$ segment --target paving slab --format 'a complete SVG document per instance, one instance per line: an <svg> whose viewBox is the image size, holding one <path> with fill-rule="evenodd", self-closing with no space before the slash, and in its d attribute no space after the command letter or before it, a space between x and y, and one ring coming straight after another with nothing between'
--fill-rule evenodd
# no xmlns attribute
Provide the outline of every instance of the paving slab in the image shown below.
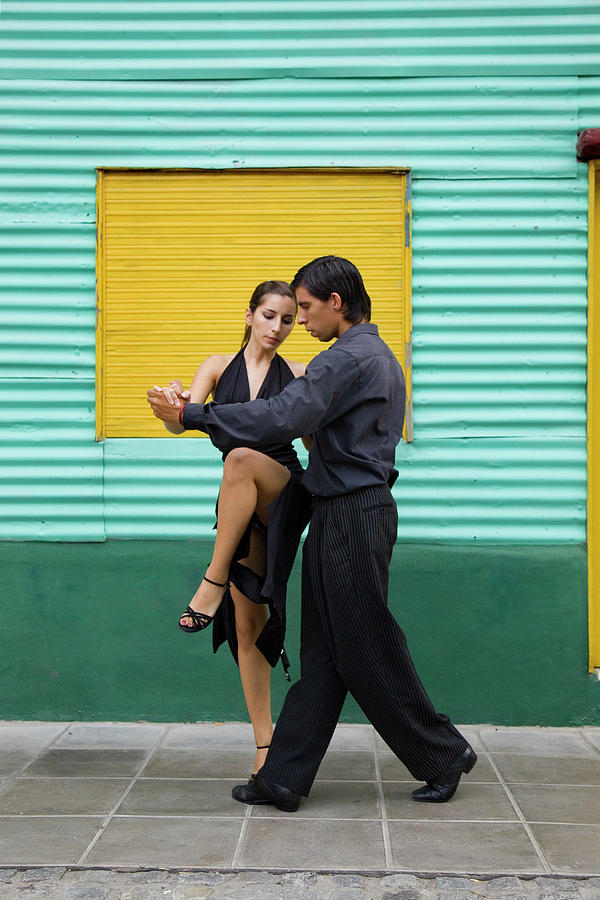
<svg viewBox="0 0 600 900"><path fill-rule="evenodd" d="M245 812L244 805L231 801L231 790L237 781L224 779L203 780L183 779L139 779L125 798L117 811L119 815L189 816L215 816L241 818Z"/></svg>
<svg viewBox="0 0 600 900"><path fill-rule="evenodd" d="M274 865L285 868L382 870L386 865L382 828L380 822L336 819L323 821L317 819L279 818L250 818L238 860L239 865L257 868L267 868Z"/></svg>
<svg viewBox="0 0 600 900"><path fill-rule="evenodd" d="M512 871L520 873L543 873L544 867L531 842L523 825L510 823L449 821L425 822L390 821L389 826L393 857L393 864L396 868L423 872L428 871L439 871L465 873L493 873Z"/></svg>
<svg viewBox="0 0 600 900"><path fill-rule="evenodd" d="M124 817L114 816L86 859L88 864L116 866L124 865L178 867L231 867L240 832L240 820L233 818L150 817Z"/></svg>
<svg viewBox="0 0 600 900"><path fill-rule="evenodd" d="M577 730L541 728L537 729L523 729L519 728L509 729L481 728L479 732L486 749L493 753L500 752L512 752L535 756L586 757L596 758L594 750L587 743L582 735Z"/></svg>
<svg viewBox="0 0 600 900"><path fill-rule="evenodd" d="M343 751L331 750L325 755L318 772L317 779L322 780L334 780L347 781L368 780L375 781L376 775L374 753L366 751Z"/></svg>
<svg viewBox="0 0 600 900"><path fill-rule="evenodd" d="M60 749L53 748L43 753L24 770L24 774L30 777L36 776L59 777L114 777L133 776L146 757L145 751L133 749L98 749L84 748L72 749L68 748Z"/></svg>
<svg viewBox="0 0 600 900"><path fill-rule="evenodd" d="M69 723L12 722L0 722L0 750L9 749L26 749L28 753L36 754L49 744L57 739L68 727Z"/></svg>
<svg viewBox="0 0 600 900"><path fill-rule="evenodd" d="M18 778L0 795L0 815L49 815L107 815L115 805L129 784L129 779L87 778Z"/></svg>
<svg viewBox="0 0 600 900"><path fill-rule="evenodd" d="M195 723L182 725L172 725L169 729L162 742L161 747L171 749L190 749L197 750L201 748L205 750L210 748L219 749L225 748L242 749L250 749L254 743L252 727L249 723Z"/></svg>
<svg viewBox="0 0 600 900"><path fill-rule="evenodd" d="M37 864L56 865L76 864L96 834L102 823L101 817L38 816L21 816L1 820L0 843L0 859L3 865L33 865Z"/></svg>
<svg viewBox="0 0 600 900"><path fill-rule="evenodd" d="M8 776L13 776L22 770L36 758L36 751L19 748L13 749L0 749L0 777L4 778Z"/></svg>
<svg viewBox="0 0 600 900"><path fill-rule="evenodd" d="M66 748L77 749L90 748L95 750L102 749L150 749L167 731L167 726L144 723L74 723L67 728L54 744L55 748L61 749Z"/></svg>
<svg viewBox="0 0 600 900"><path fill-rule="evenodd" d="M582 873L597 874L600 870L600 826L593 825L532 824L531 828L533 835L539 843L553 871L561 873Z"/></svg>
<svg viewBox="0 0 600 900"><path fill-rule="evenodd" d="M509 783L544 784L600 785L600 755L596 758L569 757L556 755L548 757L527 755L516 753L494 753L494 759L502 777ZM480 767L478 763L473 772Z"/></svg>
<svg viewBox="0 0 600 900"><path fill-rule="evenodd" d="M480 820L519 821L519 816L509 799L505 790L500 784L491 784L463 783L452 802L442 804L414 802L411 798L411 791L418 787L420 783L398 784L384 782L383 787L388 819L415 820L458 820L474 822Z"/></svg>
<svg viewBox="0 0 600 900"><path fill-rule="evenodd" d="M337 727L327 752L348 750L352 752L361 751L365 751L372 752L375 746L375 733L369 728L359 725L344 724Z"/></svg>
<svg viewBox="0 0 600 900"><path fill-rule="evenodd" d="M511 786L512 793L527 821L531 823L536 822L600 825L600 786L548 785L534 785L520 784Z"/></svg>
<svg viewBox="0 0 600 900"><path fill-rule="evenodd" d="M195 748L161 748L155 752L141 773L144 777L163 778L232 778L238 781L248 779L253 759L247 749L221 748L217 746L208 747L202 744Z"/></svg>

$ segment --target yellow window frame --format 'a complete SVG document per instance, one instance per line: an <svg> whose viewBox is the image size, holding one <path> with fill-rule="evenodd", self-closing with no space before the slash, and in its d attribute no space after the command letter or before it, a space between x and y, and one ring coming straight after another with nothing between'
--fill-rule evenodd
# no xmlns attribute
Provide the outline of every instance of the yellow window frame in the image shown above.
<svg viewBox="0 0 600 900"><path fill-rule="evenodd" d="M377 220L374 235L370 238L374 259L379 249L379 261L374 265L376 278L360 258L354 260L362 271L373 299L373 320L380 325L382 336L390 343L404 367L407 383L407 416L404 439L412 440L411 367L411 233L410 171L405 169L344 167L318 168L299 168L269 169L157 169L105 168L97 170L97 267L96 368L96 440L102 440L106 437L169 437L163 428L150 417L147 406L141 406L145 389L154 380L147 374L135 381L136 371L129 358L127 362L131 383L124 377L116 389L115 359L119 359L119 346L127 347L127 331L135 311L134 305L118 319L118 304L127 309L127 302L115 298L114 278L111 283L111 262L116 252L110 249L118 244L118 233L124 234L122 249L117 245L118 270L122 272L123 296L135 294L137 269L151 296L153 286L148 280L155 259L150 254L144 270L142 257L147 250L141 237L139 253L135 243L138 233L144 233L144 201L152 201L151 179L168 179L156 205L155 224L161 222L161 204L169 202L171 185L175 191L170 214L177 213L177 196L181 197L183 208L190 210L188 188L205 202L203 197L218 194L220 182L224 185L224 196L236 197L235 191L256 191L257 229L261 226L261 186L269 188L268 179L279 185L288 183L298 219L287 219L287 249L294 248L284 266L261 265L262 247L257 262L253 286L264 278L291 278L296 267L321 253L334 253L352 258L353 239L360 242L360 228L351 219L353 210L346 196L347 189L351 205L353 195L361 201L361 179L368 179L368 185L378 197L382 190L382 209L397 209L385 193L384 179L394 178L393 184L398 187L398 211L402 212L401 221L390 218L382 222L379 236ZM307 361L324 347L297 331L287 340L283 353L289 358ZM219 326L216 322L208 345L200 344L200 359L211 352L233 352L236 342L220 340ZM120 420L109 412L115 409L114 396L126 395L128 388L135 392L137 406L130 421L126 408ZM170 330L169 310L165 310L166 326L164 345L181 347L189 337L184 323L177 334ZM302 210L302 190L308 186L309 202L315 203L314 185L318 186L314 221L321 223L312 233L312 218ZM346 189L333 198L339 203L337 235L331 216L327 188L334 193L339 182ZM216 218L216 229L227 225L229 210L224 201L223 209L213 203L211 209ZM247 285L239 292L240 333L235 339L241 339L243 310L250 296ZM381 274L391 262L401 274L401 283L389 276L382 287ZM236 262L235 253L245 232L239 230L234 233L237 243L231 251L233 273ZM144 323L132 353L143 345L148 323ZM112 199L119 184L123 185L123 202L120 207ZM201 219L201 226L210 233L213 219ZM322 239L316 240L315 233L332 235L331 245ZM173 377L172 368L163 367L162 378ZM131 420L138 423L131 433L126 432ZM122 259L130 252L129 272ZM191 377L194 370L176 373ZM285 205L286 195L275 194ZM346 208L349 222L342 219ZM394 320L394 309L398 309L398 320ZM277 209L270 199L270 211ZM395 251L387 256L391 243ZM378 238L381 242L382 253L376 243ZM292 229L299 222L297 235ZM153 232L149 242L157 240ZM124 360L127 356L126 349L121 355ZM326 188L321 199L320 188ZM111 222L111 209L116 211ZM378 300L382 293L386 299Z"/></svg>

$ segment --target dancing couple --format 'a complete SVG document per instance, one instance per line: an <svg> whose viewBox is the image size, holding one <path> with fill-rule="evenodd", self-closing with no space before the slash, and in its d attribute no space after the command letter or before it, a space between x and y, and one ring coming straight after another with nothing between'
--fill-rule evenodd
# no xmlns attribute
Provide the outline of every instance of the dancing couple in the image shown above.
<svg viewBox="0 0 600 900"><path fill-rule="evenodd" d="M415 671L403 632L387 607L388 569L396 537L397 511L390 489L396 478L395 451L403 430L406 390L401 367L370 321L371 304L358 269L346 259L329 255L312 261L297 271L288 294L277 294L281 304L271 331L258 324L276 308L273 284L285 292L285 282L271 282L263 303L245 314L251 331L241 362L244 397L230 391L221 399L218 388L236 361L214 356L204 364L213 374L200 385L200 368L188 393L179 382L147 391L152 410L172 432L195 428L207 433L225 457L214 554L202 584L179 622L187 630L201 630L215 620L226 596L232 596L242 683L248 703L241 652L242 640L258 632L253 649L274 665L282 648L285 592L280 579L287 577L310 502L312 516L302 555L301 678L290 687L274 731L257 724L248 705L258 745L269 732L268 748L258 749L255 769L248 783L233 788L234 799L251 804L272 804L291 813L308 794L332 736L348 690L389 747L424 786L412 792L413 800L444 803L454 795L462 775L470 771L478 757L446 715L436 713ZM280 360L275 351L293 325L297 306L297 321L321 342L336 341L313 359L306 368ZM291 440L304 436L310 445L308 468L300 476L290 454ZM259 586L253 599L228 583L241 584L238 569L248 568ZM257 598L271 614L268 621L254 613ZM268 670L257 691L268 702ZM247 613L254 623L248 632L238 626ZM274 367L284 369L278 383L269 375ZM204 404L211 391L215 403Z"/></svg>

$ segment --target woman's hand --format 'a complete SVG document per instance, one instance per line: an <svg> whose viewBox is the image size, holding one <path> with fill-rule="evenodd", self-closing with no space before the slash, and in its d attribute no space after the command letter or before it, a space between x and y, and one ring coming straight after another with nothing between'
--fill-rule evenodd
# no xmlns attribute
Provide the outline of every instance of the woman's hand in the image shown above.
<svg viewBox="0 0 600 900"><path fill-rule="evenodd" d="M182 429L179 420L179 411L185 400L180 400L176 393L170 388L162 388L156 385L147 391L147 400L151 406L153 414L158 418L162 420L169 430L174 427L178 433Z"/></svg>
<svg viewBox="0 0 600 900"><path fill-rule="evenodd" d="M179 408L182 404L190 400L191 394L189 390L185 390L180 379L176 379L171 381L168 387L163 387L159 389L166 398L168 402L173 404Z"/></svg>

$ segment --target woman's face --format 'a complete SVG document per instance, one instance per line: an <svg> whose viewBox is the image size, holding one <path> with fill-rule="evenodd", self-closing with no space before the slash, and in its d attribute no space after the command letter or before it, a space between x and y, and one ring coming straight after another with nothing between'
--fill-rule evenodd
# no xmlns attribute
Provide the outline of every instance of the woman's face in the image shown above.
<svg viewBox="0 0 600 900"><path fill-rule="evenodd" d="M251 341L263 349L276 349L289 335L294 325L296 314L296 304L291 298L275 294L266 294L263 298L260 306L253 312L249 309L246 310L245 321L252 328Z"/></svg>

